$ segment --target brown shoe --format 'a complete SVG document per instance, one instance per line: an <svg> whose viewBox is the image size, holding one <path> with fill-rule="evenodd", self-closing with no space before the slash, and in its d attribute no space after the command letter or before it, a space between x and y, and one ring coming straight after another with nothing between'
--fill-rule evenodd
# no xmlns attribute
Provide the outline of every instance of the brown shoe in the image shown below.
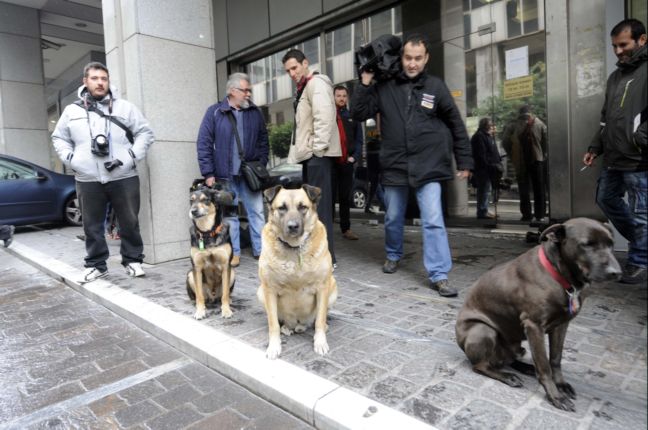
<svg viewBox="0 0 648 430"><path fill-rule="evenodd" d="M240 256L234 255L231 260L231 267L238 267L240 264Z"/></svg>
<svg viewBox="0 0 648 430"><path fill-rule="evenodd" d="M358 240L359 238L358 236L349 229L342 234L344 238L345 238L349 240Z"/></svg>

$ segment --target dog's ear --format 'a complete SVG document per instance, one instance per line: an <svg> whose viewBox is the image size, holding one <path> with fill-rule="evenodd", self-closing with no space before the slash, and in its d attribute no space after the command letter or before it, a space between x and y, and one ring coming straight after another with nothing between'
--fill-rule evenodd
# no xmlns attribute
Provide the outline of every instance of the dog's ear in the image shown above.
<svg viewBox="0 0 648 430"><path fill-rule="evenodd" d="M303 184L302 187L311 201L316 205L318 204L321 197L321 189L317 187L306 184Z"/></svg>
<svg viewBox="0 0 648 430"><path fill-rule="evenodd" d="M553 224L542 232L537 242L541 242L545 240L549 240L553 242L559 243L566 237L565 226L562 224Z"/></svg>
<svg viewBox="0 0 648 430"><path fill-rule="evenodd" d="M228 206L233 204L234 197L232 193L227 191L222 190L222 186L221 189L214 189L208 188L206 191L211 195L212 199L216 204L221 205L226 205Z"/></svg>
<svg viewBox="0 0 648 430"><path fill-rule="evenodd" d="M266 189L263 193L265 201L270 206L272 202L278 193L282 188L282 186L280 185L274 185L276 186Z"/></svg>

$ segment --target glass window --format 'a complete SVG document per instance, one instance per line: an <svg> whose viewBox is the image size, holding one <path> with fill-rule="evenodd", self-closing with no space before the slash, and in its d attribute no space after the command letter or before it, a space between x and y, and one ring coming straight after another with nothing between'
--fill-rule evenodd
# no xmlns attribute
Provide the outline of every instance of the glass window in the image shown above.
<svg viewBox="0 0 648 430"><path fill-rule="evenodd" d="M524 33L529 33L537 31L539 29L538 4L538 0L523 0L522 4Z"/></svg>
<svg viewBox="0 0 648 430"><path fill-rule="evenodd" d="M36 172L32 169L26 166L6 160L0 160L0 180L4 181L5 180L27 179L36 178Z"/></svg>
<svg viewBox="0 0 648 430"><path fill-rule="evenodd" d="M379 13L374 15L369 18L370 22L371 35L370 36L372 40L384 34L392 34L392 10L391 9Z"/></svg>
<svg viewBox="0 0 648 430"><path fill-rule="evenodd" d="M338 29L333 32L334 36L333 45L333 55L338 55L346 52L351 50L351 26L349 25ZM328 49L327 52L331 52Z"/></svg>

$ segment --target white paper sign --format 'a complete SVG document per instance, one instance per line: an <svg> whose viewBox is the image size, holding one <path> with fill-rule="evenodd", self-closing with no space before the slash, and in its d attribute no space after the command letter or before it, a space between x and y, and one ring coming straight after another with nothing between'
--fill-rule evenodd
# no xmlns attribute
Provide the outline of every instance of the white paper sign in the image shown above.
<svg viewBox="0 0 648 430"><path fill-rule="evenodd" d="M525 46L505 51L506 71L506 78L507 80L530 75L529 74L528 53L528 46Z"/></svg>

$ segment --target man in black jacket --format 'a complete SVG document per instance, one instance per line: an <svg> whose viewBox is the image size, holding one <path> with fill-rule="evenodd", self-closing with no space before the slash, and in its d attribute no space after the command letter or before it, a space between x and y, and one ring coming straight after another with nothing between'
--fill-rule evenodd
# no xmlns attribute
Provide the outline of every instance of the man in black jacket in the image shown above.
<svg viewBox="0 0 648 430"><path fill-rule="evenodd" d="M373 73L365 71L360 75L362 83L354 92L351 105L354 118L360 122L380 113L382 143L380 159L386 209L385 220L385 240L386 260L383 266L383 273L394 273L403 254L403 236L404 222L410 185L415 189L422 221L424 265L433 288L443 296L457 296L457 290L449 284L448 275L452 265L450 251L442 211L440 182L453 179L452 155L453 151L458 169L457 177L467 179L473 166L470 142L460 114L443 80L425 73L424 69L429 57L428 43L422 35L413 34L405 39L401 59L402 71L394 78L372 84Z"/></svg>
<svg viewBox="0 0 648 430"><path fill-rule="evenodd" d="M354 165L360 159L363 141L361 124L353 120L350 113L347 108L348 94L347 88L341 85L334 86L334 95L337 112L338 131L339 131L342 156L335 160L334 171L334 183L333 190L337 197L339 204L340 225L343 237L350 240L358 240L359 238L350 228L350 207L354 176ZM335 197L332 204L335 205Z"/></svg>
<svg viewBox="0 0 648 430"><path fill-rule="evenodd" d="M629 241L628 258L621 281L632 284L645 282L648 259L648 210L647 206L648 172L648 91L647 80L648 58L647 37L645 27L639 20L628 19L616 24L611 33L612 45L618 60L617 69L608 77L606 95L600 119L601 126L583 159L585 166L591 166L597 156L603 155L603 166L598 183L596 202L622 236ZM622 199L626 192L629 198L627 203Z"/></svg>
<svg viewBox="0 0 648 430"><path fill-rule="evenodd" d="M473 173L472 182L477 190L477 219L492 219L496 217L488 211L489 197L492 188L497 186L497 182L503 170L501 159L494 136L495 132L495 125L490 118L484 117L479 122L479 127L476 133L472 136L471 141L472 151L475 165Z"/></svg>

